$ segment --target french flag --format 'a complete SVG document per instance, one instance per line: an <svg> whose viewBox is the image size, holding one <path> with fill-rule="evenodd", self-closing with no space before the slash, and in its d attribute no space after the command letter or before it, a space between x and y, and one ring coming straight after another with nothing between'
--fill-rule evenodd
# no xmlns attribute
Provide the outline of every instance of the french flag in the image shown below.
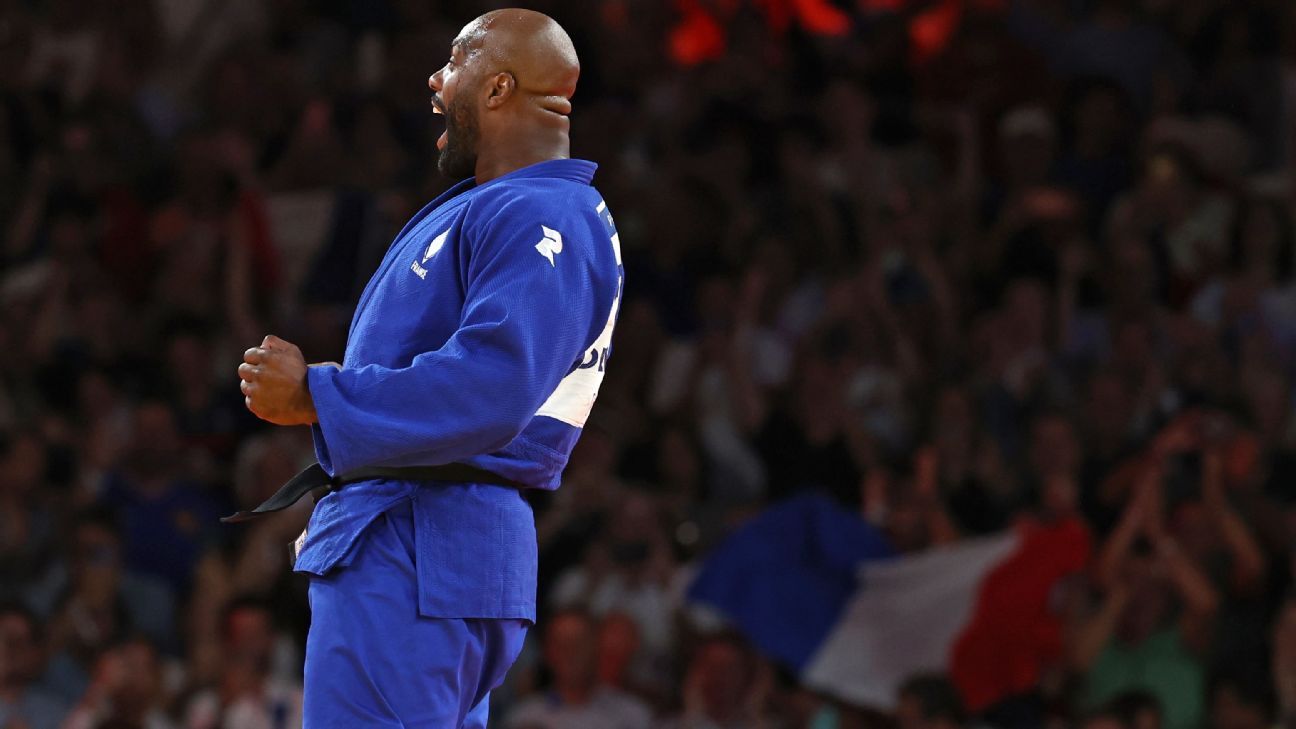
<svg viewBox="0 0 1296 729"><path fill-rule="evenodd" d="M914 554L898 555L878 529L824 496L798 496L769 508L726 539L705 559L688 591L690 600L717 608L765 654L794 670L806 686L860 707L893 710L899 685L914 673L944 672L952 678L970 711L979 712L1037 687L1044 669L1060 660L1063 626L1051 599L1058 580L1085 569L1091 549L1088 530L1077 518L1048 523L1024 522L1009 532L961 541Z"/></svg>

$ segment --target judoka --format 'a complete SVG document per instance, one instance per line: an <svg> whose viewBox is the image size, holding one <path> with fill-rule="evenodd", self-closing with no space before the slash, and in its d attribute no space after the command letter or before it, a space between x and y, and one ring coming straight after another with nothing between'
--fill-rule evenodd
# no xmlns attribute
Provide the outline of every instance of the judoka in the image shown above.
<svg viewBox="0 0 1296 729"><path fill-rule="evenodd" d="M520 489L554 489L597 396L611 346L623 279L618 237L608 208L591 183L597 165L569 157L569 115L579 73L577 54L566 32L547 15L511 8L486 14L469 23L453 42L448 62L428 79L434 110L446 116L446 131L437 141L439 170L460 182L422 209L398 234L357 304L342 364L306 364L297 346L271 335L246 352L238 373L248 409L271 423L312 427L319 466L315 469L331 488L318 503L298 547L295 569L309 575L312 619L306 650L304 718L307 729L334 727L485 727L489 692L503 680L536 616L537 546L533 514Z"/></svg>

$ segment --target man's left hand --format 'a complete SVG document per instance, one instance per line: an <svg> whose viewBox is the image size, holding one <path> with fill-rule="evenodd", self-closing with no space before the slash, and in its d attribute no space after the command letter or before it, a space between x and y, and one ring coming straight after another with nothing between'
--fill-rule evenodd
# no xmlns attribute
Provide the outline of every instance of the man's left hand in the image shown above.
<svg viewBox="0 0 1296 729"><path fill-rule="evenodd" d="M308 425L317 422L318 418L307 383L307 365L298 347L273 335L267 335L260 346L248 349L244 354L244 362L238 369L246 406L259 418L278 425Z"/></svg>

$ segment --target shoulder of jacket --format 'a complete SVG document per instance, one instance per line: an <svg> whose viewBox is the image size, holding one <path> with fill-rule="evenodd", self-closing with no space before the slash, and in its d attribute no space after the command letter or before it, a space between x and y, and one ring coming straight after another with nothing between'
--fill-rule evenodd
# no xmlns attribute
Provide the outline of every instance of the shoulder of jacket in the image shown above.
<svg viewBox="0 0 1296 729"><path fill-rule="evenodd" d="M503 181L486 189L482 190L477 202L486 206L498 207L511 206L523 209L532 207L540 208L563 207L583 187L564 180L524 178L517 180Z"/></svg>
<svg viewBox="0 0 1296 729"><path fill-rule="evenodd" d="M495 186L473 202L472 218L480 225L489 226L519 222L539 222L548 225L568 224L596 214L595 203L591 201L588 212L578 203L580 191L560 184L545 184L541 185L509 183Z"/></svg>

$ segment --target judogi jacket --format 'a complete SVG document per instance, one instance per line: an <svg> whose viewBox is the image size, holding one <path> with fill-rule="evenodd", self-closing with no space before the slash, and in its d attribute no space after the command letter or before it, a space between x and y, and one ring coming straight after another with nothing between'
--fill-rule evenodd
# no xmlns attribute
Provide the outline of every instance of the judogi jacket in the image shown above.
<svg viewBox="0 0 1296 729"><path fill-rule="evenodd" d="M403 227L357 303L342 366L311 366L306 379L319 417L313 431L318 462L333 476L365 468L466 463L536 489L554 489L599 392L620 302L623 274L618 238L610 212L591 182L597 165L575 159L540 162L478 185L471 178L457 184L421 210ZM376 480L349 484L319 500L299 548L295 570L318 575L347 566L358 538L373 519L405 498L413 501L420 614L430 617L535 619L537 548L533 513L518 489L495 485Z"/></svg>

